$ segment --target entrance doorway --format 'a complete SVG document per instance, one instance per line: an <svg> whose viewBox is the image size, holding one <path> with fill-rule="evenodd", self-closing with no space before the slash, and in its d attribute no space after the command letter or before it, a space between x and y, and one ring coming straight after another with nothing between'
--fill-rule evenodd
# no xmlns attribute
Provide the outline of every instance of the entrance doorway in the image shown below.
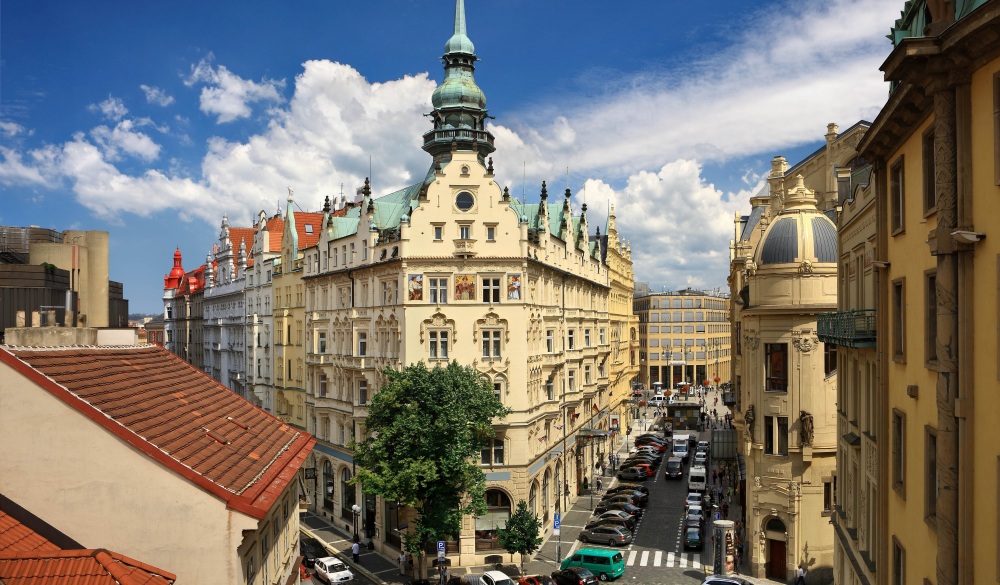
<svg viewBox="0 0 1000 585"><path fill-rule="evenodd" d="M783 582L787 579L786 566L786 544L784 541L768 539L768 559L766 571L766 577L769 579Z"/></svg>

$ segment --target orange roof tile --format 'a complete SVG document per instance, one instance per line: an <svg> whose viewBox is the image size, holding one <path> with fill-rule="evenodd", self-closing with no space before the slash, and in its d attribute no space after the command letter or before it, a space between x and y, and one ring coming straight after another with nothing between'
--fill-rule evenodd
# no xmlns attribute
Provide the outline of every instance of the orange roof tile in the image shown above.
<svg viewBox="0 0 1000 585"><path fill-rule="evenodd" d="M298 246L300 250L310 247L318 243L322 224L323 217L323 213L305 212L297 212L295 215L295 225L298 236ZM312 233L306 232L306 225L312 225Z"/></svg>
<svg viewBox="0 0 1000 585"><path fill-rule="evenodd" d="M0 553L0 580L7 585L168 585L177 580L175 575L117 553L101 549L25 553Z"/></svg>
<svg viewBox="0 0 1000 585"><path fill-rule="evenodd" d="M266 221L267 228L270 234L269 243L269 248L268 252L276 253L280 253L282 248L282 243L284 232L284 219L279 215L275 215Z"/></svg>
<svg viewBox="0 0 1000 585"><path fill-rule="evenodd" d="M12 516L0 509L0 554L13 552L24 553L38 552L42 553L60 551L60 547L26 526Z"/></svg>
<svg viewBox="0 0 1000 585"><path fill-rule="evenodd" d="M238 275L239 269L238 255L240 249L241 241L245 246L248 266L253 266L253 255L252 257L255 230L253 228L229 227L229 236L234 256L234 270Z"/></svg>
<svg viewBox="0 0 1000 585"><path fill-rule="evenodd" d="M309 435L299 431L252 404L165 349L155 345L117 347L24 348L0 345L0 359L62 400L178 474L226 501L229 508L263 519L298 470L316 441Z"/></svg>

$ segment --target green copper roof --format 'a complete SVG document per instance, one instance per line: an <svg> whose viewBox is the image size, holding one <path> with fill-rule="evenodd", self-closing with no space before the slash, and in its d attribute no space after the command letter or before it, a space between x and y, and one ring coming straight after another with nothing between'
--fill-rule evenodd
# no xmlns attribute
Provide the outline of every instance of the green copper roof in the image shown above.
<svg viewBox="0 0 1000 585"><path fill-rule="evenodd" d="M464 6L464 0L456 0L454 34L446 43L445 48L445 53L462 53L474 55L475 51L473 43L468 37L466 33L466 24Z"/></svg>

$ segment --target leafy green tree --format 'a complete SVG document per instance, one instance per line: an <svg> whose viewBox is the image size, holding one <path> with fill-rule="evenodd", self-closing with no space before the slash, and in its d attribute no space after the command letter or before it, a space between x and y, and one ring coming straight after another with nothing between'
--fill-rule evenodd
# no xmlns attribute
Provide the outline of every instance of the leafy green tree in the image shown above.
<svg viewBox="0 0 1000 585"><path fill-rule="evenodd" d="M530 512L525 501L519 500L515 511L508 520L505 528L498 530L498 541L501 547L512 555L516 553L520 554L520 572L524 574L524 562L525 556L530 555L539 549L543 539L540 534L542 524L535 512Z"/></svg>
<svg viewBox="0 0 1000 585"><path fill-rule="evenodd" d="M415 508L419 514L405 538L406 550L420 556L427 542L446 539L460 533L462 517L467 514L484 515L486 511L484 475L478 463L480 452L494 435L493 424L495 420L504 418L508 412L495 394L492 385L473 369L453 362L447 366L430 369L420 362L399 371L388 369L383 372L389 381L371 399L365 424L369 436L353 445L358 471L352 482L364 484L364 491Z"/></svg>

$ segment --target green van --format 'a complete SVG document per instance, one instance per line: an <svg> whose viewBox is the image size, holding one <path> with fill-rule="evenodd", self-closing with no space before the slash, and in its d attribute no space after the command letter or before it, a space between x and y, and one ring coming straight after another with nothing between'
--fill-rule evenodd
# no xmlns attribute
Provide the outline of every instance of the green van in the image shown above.
<svg viewBox="0 0 1000 585"><path fill-rule="evenodd" d="M595 548L582 548L562 561L560 568L564 569L574 566L586 568L603 581L617 578L624 574L625 566L623 555L615 550Z"/></svg>

